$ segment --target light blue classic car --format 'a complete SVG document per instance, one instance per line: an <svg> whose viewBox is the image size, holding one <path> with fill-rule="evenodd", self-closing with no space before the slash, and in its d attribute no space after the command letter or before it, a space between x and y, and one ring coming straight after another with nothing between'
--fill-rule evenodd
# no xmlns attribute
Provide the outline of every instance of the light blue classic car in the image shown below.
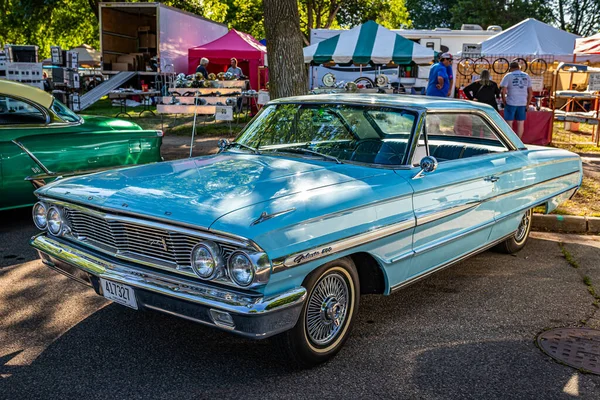
<svg viewBox="0 0 600 400"><path fill-rule="evenodd" d="M274 336L300 365L308 366L327 361L341 349L357 316L360 294L389 294L432 273L494 246L507 254L519 251L528 240L533 207L543 205L548 213L574 194L583 179L580 157L564 150L524 145L494 109L478 103L426 97L387 95L328 95L280 99L269 103L233 142L222 141L221 151L216 155L121 169L61 180L36 190L39 201L32 210L35 224L43 231L31 240L46 265L94 288L97 293L130 308L156 310L256 339Z"/></svg>

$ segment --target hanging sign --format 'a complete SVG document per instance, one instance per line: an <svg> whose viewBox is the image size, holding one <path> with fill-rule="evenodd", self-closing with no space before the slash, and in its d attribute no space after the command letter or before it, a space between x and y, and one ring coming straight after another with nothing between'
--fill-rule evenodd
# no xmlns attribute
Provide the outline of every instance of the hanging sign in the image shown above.
<svg viewBox="0 0 600 400"><path fill-rule="evenodd" d="M600 91L600 73L590 73L589 76L589 86L588 90L593 92L596 91Z"/></svg>
<svg viewBox="0 0 600 400"><path fill-rule="evenodd" d="M258 93L257 104L262 105L266 104L270 101L270 97L269 92L265 91L259 91Z"/></svg>
<svg viewBox="0 0 600 400"><path fill-rule="evenodd" d="M221 106L217 105L215 108L215 120L218 121L232 121L233 119L233 108L229 106Z"/></svg>

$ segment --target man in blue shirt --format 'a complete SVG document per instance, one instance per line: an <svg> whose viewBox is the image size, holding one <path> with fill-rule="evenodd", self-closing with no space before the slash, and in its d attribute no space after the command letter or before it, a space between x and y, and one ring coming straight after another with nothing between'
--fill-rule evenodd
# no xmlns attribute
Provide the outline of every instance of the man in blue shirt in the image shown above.
<svg viewBox="0 0 600 400"><path fill-rule="evenodd" d="M428 96L447 97L450 90L450 78L447 71L449 66L451 68L452 60L452 55L449 53L443 53L440 57L440 61L432 66L430 70L428 86L426 93Z"/></svg>

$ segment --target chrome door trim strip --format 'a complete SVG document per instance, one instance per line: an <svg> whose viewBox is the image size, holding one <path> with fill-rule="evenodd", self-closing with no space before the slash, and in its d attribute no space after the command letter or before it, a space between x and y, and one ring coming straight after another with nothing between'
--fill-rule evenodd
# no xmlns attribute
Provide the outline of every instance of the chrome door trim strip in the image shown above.
<svg viewBox="0 0 600 400"><path fill-rule="evenodd" d="M358 206L356 206L339 211L333 212L322 216L316 217L301 221L298 225L305 225L317 222L322 222L334 218L347 215L353 212L357 211L387 204L412 198L413 192L402 194L402 195L373 202Z"/></svg>
<svg viewBox="0 0 600 400"><path fill-rule="evenodd" d="M447 208L440 211L435 211L416 217L416 226L420 226L452 215L464 211L474 208L478 206L483 202L479 201L475 201L468 203Z"/></svg>
<svg viewBox="0 0 600 400"><path fill-rule="evenodd" d="M49 174L53 174L37 157L22 144L19 142L15 140L11 140L11 142L17 146L29 156L43 171L44 173Z"/></svg>
<svg viewBox="0 0 600 400"><path fill-rule="evenodd" d="M422 254L435 249L439 247L460 239L471 234L490 227L495 224L496 220L491 220L483 223L464 231L457 235L441 240L435 241L419 247L413 250L416 255Z"/></svg>
<svg viewBox="0 0 600 400"><path fill-rule="evenodd" d="M516 193L530 189L538 186L543 185L577 174L580 174L579 170L574 172L568 173L563 175L533 184L525 187L512 190L495 196L488 199L484 200L485 202L494 200L498 200L508 196L514 195Z"/></svg>
<svg viewBox="0 0 600 400"><path fill-rule="evenodd" d="M410 285L420 280L425 278L434 273L449 267L466 259L477 254L489 249L499 243L514 235L514 232L499 239L481 247L473 251L469 252L450 261L424 273L420 275L414 277L408 280L395 285L390 288L390 294L400 289Z"/></svg>
<svg viewBox="0 0 600 400"><path fill-rule="evenodd" d="M410 229L415 227L415 218L409 218L397 223L374 229L365 233L359 234L314 248L285 257L283 257L273 262L273 273L279 272L283 270L325 257L333 255L348 249Z"/></svg>

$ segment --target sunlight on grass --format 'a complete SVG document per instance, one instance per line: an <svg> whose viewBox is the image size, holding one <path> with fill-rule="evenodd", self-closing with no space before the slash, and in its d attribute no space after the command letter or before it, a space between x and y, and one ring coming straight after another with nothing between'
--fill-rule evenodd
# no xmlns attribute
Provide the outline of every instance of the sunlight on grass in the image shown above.
<svg viewBox="0 0 600 400"><path fill-rule="evenodd" d="M578 153L600 153L600 147L596 146L592 133L595 125L581 123L578 132L573 132L564 129L564 122L555 122L554 127L552 141L551 145L555 147L561 148Z"/></svg>

